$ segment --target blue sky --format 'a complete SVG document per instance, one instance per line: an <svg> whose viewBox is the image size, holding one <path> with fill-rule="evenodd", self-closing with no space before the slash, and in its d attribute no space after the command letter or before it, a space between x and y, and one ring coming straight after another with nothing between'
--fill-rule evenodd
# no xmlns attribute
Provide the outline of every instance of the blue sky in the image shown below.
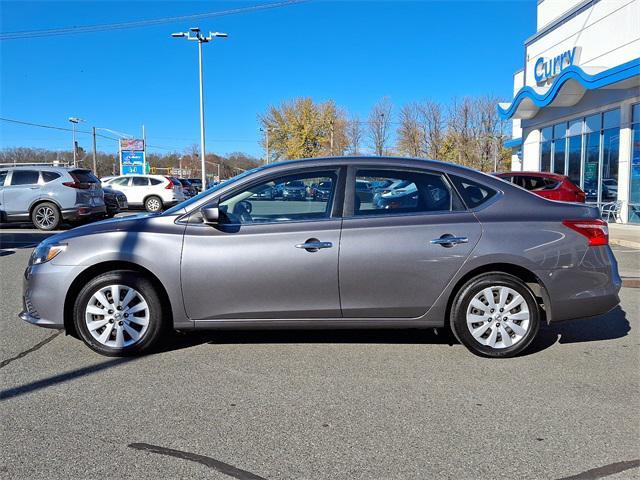
<svg viewBox="0 0 640 480"><path fill-rule="evenodd" d="M535 32L536 1L355 1L345 2L317 0L286 7L196 21L202 29L227 32L230 37L204 46L207 150L223 154L239 150L261 157L257 116L271 105L298 96L310 96L319 101L330 99L364 119L373 103L388 95L396 107L411 100L431 99L446 102L453 97L491 93L508 100L512 95L512 73L523 65L523 40ZM86 119L85 130L93 125L135 134L145 125L149 144L178 151L199 141L197 43L169 37L171 33L194 25L179 22L157 26L93 33L0 41L0 117L66 127L69 115ZM186 2L126 1L1 1L1 31L6 32L117 22L201 13L266 3L275 0ZM0 147L26 146L70 150L71 133L0 122ZM100 138L97 149L116 152L117 144ZM90 136L79 135L80 146L90 150Z"/></svg>

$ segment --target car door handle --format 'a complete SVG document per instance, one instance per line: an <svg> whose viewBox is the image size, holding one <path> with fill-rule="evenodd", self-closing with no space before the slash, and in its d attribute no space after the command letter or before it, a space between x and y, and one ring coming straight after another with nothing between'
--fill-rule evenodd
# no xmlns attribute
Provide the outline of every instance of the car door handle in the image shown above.
<svg viewBox="0 0 640 480"><path fill-rule="evenodd" d="M454 236L450 234L445 234L439 238L431 240L430 243L433 244L440 245L447 248L453 247L455 245L464 243L468 243L468 238L460 236Z"/></svg>
<svg viewBox="0 0 640 480"><path fill-rule="evenodd" d="M316 239L309 239L304 243L295 245L296 248L304 249L310 252L315 252L321 249L330 248L333 246L332 242L323 242Z"/></svg>

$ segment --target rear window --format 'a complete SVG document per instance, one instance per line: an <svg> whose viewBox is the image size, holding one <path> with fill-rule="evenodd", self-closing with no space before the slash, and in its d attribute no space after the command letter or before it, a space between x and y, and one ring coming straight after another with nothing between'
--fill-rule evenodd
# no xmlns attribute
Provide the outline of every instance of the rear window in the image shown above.
<svg viewBox="0 0 640 480"><path fill-rule="evenodd" d="M84 183L100 183L100 180L89 170L74 170L69 173L75 178L77 182Z"/></svg>
<svg viewBox="0 0 640 480"><path fill-rule="evenodd" d="M162 183L164 183L160 180L155 178L150 178L149 181L151 185L158 185Z"/></svg>
<svg viewBox="0 0 640 480"><path fill-rule="evenodd" d="M452 175L451 174L451 179L467 207L471 209L480 206L491 198L496 195L497 192L491 188L471 180Z"/></svg>
<svg viewBox="0 0 640 480"><path fill-rule="evenodd" d="M44 184L52 181L60 177L61 176L60 174L56 172L46 171L42 171L41 173Z"/></svg>
<svg viewBox="0 0 640 480"><path fill-rule="evenodd" d="M37 184L39 179L39 172L32 170L14 170L11 181L11 185L24 185Z"/></svg>

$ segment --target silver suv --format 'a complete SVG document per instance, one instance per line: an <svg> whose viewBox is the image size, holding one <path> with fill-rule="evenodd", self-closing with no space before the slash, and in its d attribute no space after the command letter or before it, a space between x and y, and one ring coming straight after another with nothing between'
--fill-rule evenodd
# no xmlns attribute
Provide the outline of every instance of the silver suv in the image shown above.
<svg viewBox="0 0 640 480"><path fill-rule="evenodd" d="M62 220L73 222L97 216L104 216L107 212L99 179L88 169L53 166L31 165L27 166L0 167L0 222L19 222L30 221L40 230L52 230L58 227Z"/></svg>

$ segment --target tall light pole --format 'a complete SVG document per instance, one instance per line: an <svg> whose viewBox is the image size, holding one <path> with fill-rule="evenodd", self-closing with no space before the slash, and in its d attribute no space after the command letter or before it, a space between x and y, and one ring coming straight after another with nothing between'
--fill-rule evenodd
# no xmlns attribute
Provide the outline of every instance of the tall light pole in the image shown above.
<svg viewBox="0 0 640 480"><path fill-rule="evenodd" d="M73 156L73 166L76 167L77 165L77 161L76 140L76 125L81 122L85 121L77 117L69 117L68 120L72 125L72 134Z"/></svg>
<svg viewBox="0 0 640 480"><path fill-rule="evenodd" d="M263 131L265 134L265 141L266 153L265 164L268 164L270 161L270 156L269 135L270 130L271 132L271 127L266 127L264 128L260 128L260 131Z"/></svg>
<svg viewBox="0 0 640 480"><path fill-rule="evenodd" d="M173 33L171 37L178 38L185 38L188 40L198 42L198 54L199 76L200 111L201 161L203 191L207 184L206 180L205 157L205 137L204 114L203 70L202 55L202 44L207 43L218 37L224 38L228 36L226 33L216 32L209 32L208 35L204 35L197 26L189 29L189 32L181 32Z"/></svg>

